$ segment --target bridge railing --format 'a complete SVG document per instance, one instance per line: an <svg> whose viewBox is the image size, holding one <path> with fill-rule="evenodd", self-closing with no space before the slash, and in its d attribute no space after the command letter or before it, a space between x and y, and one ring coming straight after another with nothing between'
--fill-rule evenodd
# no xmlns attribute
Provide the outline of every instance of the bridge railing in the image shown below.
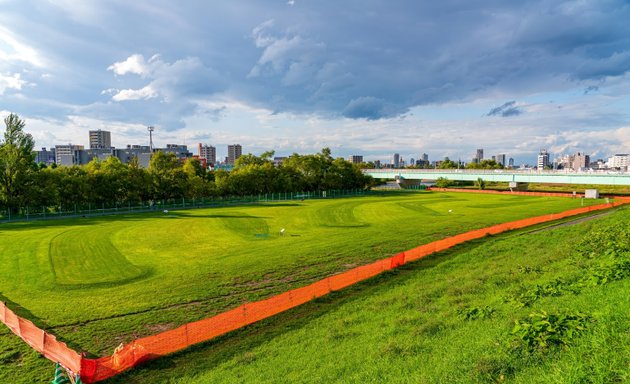
<svg viewBox="0 0 630 384"><path fill-rule="evenodd" d="M547 170L525 169L439 169L431 168L427 169L421 168L416 169L398 168L381 168L377 169L363 169L362 172L371 174L386 173L406 174L415 173L424 173L473 174L511 174L544 175L583 175L621 176L630 177L630 172L603 170L576 171L572 170Z"/></svg>

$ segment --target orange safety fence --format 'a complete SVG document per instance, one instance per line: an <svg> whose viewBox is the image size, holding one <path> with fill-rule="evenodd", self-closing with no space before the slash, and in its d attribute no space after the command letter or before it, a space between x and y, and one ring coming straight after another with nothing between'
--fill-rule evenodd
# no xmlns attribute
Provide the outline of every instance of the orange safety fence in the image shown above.
<svg viewBox="0 0 630 384"><path fill-rule="evenodd" d="M2 302L0 302L0 321L6 325L11 331L21 338L34 349L50 360L57 362L74 372L80 372L82 356L67 346L64 342L57 341L55 336L47 333L28 320L18 316Z"/></svg>
<svg viewBox="0 0 630 384"><path fill-rule="evenodd" d="M112 355L95 359L85 358L27 320L21 318L0 302L0 320L36 350L52 361L57 362L79 375L84 383L92 383L112 377L145 361L167 355L270 317L315 299L373 277L385 271L393 269L431 254L445 250L464 242L507 231L594 211L630 203L630 198L615 198L616 202L579 208L566 211L513 221L467 232L417 247L367 265L357 267L306 286L288 291L265 300L244 304L236 308L209 318L189 323L174 329L151 336L137 339L126 345L117 348ZM517 192L495 192L546 196L549 194L541 194ZM484 191L477 191L483 193L493 193Z"/></svg>

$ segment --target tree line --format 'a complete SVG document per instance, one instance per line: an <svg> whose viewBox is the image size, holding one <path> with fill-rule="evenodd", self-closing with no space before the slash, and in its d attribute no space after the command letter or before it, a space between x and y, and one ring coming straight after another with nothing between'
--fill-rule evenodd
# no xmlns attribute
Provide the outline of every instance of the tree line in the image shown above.
<svg viewBox="0 0 630 384"><path fill-rule="evenodd" d="M233 170L207 170L198 159L192 158L181 161L172 153L154 152L147 169L142 167L135 158L126 165L113 156L103 160L95 159L85 166L61 166L49 167L35 163L33 136L23 131L26 123L13 113L4 119L6 128L0 146L0 204L3 209L18 213L28 206L43 207L70 207L74 205L99 204L133 204L152 200L251 195L290 192L303 192L365 188L371 185L371 178L363 174L358 167L343 159L332 158L330 149L325 148L319 153L306 155L294 154L285 159L279 166L274 164L272 151L257 156L250 154L244 155L237 159Z"/></svg>

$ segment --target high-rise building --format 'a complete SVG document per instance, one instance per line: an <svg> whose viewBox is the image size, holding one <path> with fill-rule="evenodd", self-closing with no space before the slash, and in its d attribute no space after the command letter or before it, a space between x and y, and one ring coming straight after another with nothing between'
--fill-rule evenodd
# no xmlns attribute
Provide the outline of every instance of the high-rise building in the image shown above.
<svg viewBox="0 0 630 384"><path fill-rule="evenodd" d="M549 166L549 154L546 149L542 149L539 154L537 160L537 168L538 170L542 170Z"/></svg>
<svg viewBox="0 0 630 384"><path fill-rule="evenodd" d="M98 129L100 130L89 130L89 149L107 149L111 148L111 134L109 131L105 131Z"/></svg>
<svg viewBox="0 0 630 384"><path fill-rule="evenodd" d="M483 149L477 149L476 152L475 159L474 157L473 162L476 158L476 162L479 163L482 161L484 157L484 153Z"/></svg>
<svg viewBox="0 0 630 384"><path fill-rule="evenodd" d="M498 154L496 157L496 161L499 165L504 166L506 166L506 155L504 154Z"/></svg>
<svg viewBox="0 0 630 384"><path fill-rule="evenodd" d="M514 166L514 158L509 158L508 162L508 166L511 168L515 167Z"/></svg>
<svg viewBox="0 0 630 384"><path fill-rule="evenodd" d="M399 168L400 166L400 154L396 153L393 156L393 163L394 168Z"/></svg>
<svg viewBox="0 0 630 384"><path fill-rule="evenodd" d="M198 154L200 158L202 158L206 159L207 166L208 165L212 165L216 164L216 148L213 146L208 145L199 143L198 146Z"/></svg>
<svg viewBox="0 0 630 384"><path fill-rule="evenodd" d="M424 162L428 162L429 160L429 155L425 153L423 153L421 157L421 160Z"/></svg>
<svg viewBox="0 0 630 384"><path fill-rule="evenodd" d="M69 144L67 145L55 145L55 160L56 164L69 166L76 165L80 164L80 151L84 150L84 145L75 145Z"/></svg>
<svg viewBox="0 0 630 384"><path fill-rule="evenodd" d="M363 156L361 155L351 155L348 157L348 161L354 164L359 164L363 162Z"/></svg>
<svg viewBox="0 0 630 384"><path fill-rule="evenodd" d="M232 165L234 165L236 160L242 155L242 146L239 144L235 144L231 145L228 145L228 149L227 164Z"/></svg>

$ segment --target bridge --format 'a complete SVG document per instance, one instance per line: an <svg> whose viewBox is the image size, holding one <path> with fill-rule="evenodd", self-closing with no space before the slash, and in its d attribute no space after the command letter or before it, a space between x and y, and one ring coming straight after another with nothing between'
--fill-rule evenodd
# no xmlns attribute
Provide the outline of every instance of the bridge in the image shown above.
<svg viewBox="0 0 630 384"><path fill-rule="evenodd" d="M578 172L566 170L547 171L529 170L508 170L504 169L496 170L452 169L364 169L363 173L379 179L410 180L436 180L440 178L457 181L475 181L480 178L489 182L541 183L574 184L609 185L617 185L630 186L630 173L607 171Z"/></svg>

